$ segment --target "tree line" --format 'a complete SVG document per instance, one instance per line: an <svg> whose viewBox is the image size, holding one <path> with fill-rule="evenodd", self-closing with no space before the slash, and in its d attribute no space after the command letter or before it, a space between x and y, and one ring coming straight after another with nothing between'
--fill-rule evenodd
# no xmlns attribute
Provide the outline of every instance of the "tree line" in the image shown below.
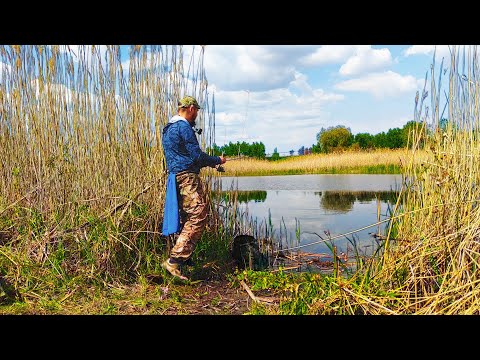
<svg viewBox="0 0 480 360"><path fill-rule="evenodd" d="M408 145L409 138L414 130L418 133L421 129L422 124L412 120L405 124L402 128L392 128L385 132L381 132L374 135L367 133L352 134L351 129L342 125L333 126L325 128L322 127L316 135L316 143L309 147L301 146L297 151L298 155L304 155L312 153L328 153L350 149L357 150L382 149L380 148L393 149L401 148ZM255 142L251 144L244 142L229 143L220 147L214 143L212 148L207 149L208 154L219 155L223 154L230 157L243 156L261 159L266 159L265 146L262 142ZM279 159L280 157L276 147L270 159ZM290 155L294 155L295 151L289 150Z"/></svg>
<svg viewBox="0 0 480 360"><path fill-rule="evenodd" d="M308 148L302 147L298 150L299 155L310 153L329 153L348 149L359 150L379 149L383 148L388 149L396 149L406 147L410 138L415 130L418 135L422 131L421 137L425 137L426 129L422 129L422 124L412 120L405 124L402 128L392 128L385 132L381 132L374 135L367 133L360 133L353 135L350 129L342 125L339 125L321 129L316 135L317 143Z"/></svg>
<svg viewBox="0 0 480 360"><path fill-rule="evenodd" d="M223 154L224 155L230 157L242 156L260 159L265 159L266 155L265 149L265 145L261 142L253 142L251 145L243 141L234 143L230 142L220 147L214 143L212 147L207 149L207 153L218 156Z"/></svg>

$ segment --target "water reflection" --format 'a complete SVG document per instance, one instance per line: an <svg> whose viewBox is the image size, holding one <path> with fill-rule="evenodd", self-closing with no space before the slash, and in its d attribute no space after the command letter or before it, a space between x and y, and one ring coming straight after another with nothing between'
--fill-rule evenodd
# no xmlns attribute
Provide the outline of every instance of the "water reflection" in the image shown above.
<svg viewBox="0 0 480 360"><path fill-rule="evenodd" d="M378 200L385 202L395 203L397 198L398 193L393 191L380 191L376 192L372 191L320 191L313 194L320 198L320 208L333 211L348 212L352 210L355 202L368 203ZM227 203L231 201L236 194L238 203L247 203L251 201L256 202L266 202L268 191L233 191L220 191L220 197Z"/></svg>
<svg viewBox="0 0 480 360"><path fill-rule="evenodd" d="M230 203L232 199L234 199L237 195L237 201L241 203L247 203L250 201L258 202L262 202L266 200L267 196L267 191L235 191L237 192L231 191L222 191L219 195L226 203Z"/></svg>
<svg viewBox="0 0 480 360"><path fill-rule="evenodd" d="M224 178L224 189L230 189L221 193L225 198L238 191L238 202L240 209L259 225L265 227L273 227L275 238L283 248L299 246L305 251L317 253L330 253L331 245L335 245L339 252L347 253L352 251L352 242L367 255L377 248L379 240L371 235L386 232L391 211L396 201L401 177L396 175L300 175L265 177ZM328 238L334 239L328 244ZM384 223L377 224L380 220Z"/></svg>
<svg viewBox="0 0 480 360"><path fill-rule="evenodd" d="M320 207L329 210L343 212L348 212L352 210L355 202L368 203L379 200L379 201L395 203L397 197L397 193L392 191L381 191L377 192L369 191L327 191L323 192L313 192L320 197Z"/></svg>

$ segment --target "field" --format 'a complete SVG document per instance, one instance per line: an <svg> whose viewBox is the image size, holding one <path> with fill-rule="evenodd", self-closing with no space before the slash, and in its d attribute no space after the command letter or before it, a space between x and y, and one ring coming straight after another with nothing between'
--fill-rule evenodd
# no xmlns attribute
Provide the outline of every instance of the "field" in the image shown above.
<svg viewBox="0 0 480 360"><path fill-rule="evenodd" d="M275 161L241 158L235 158L229 162L227 156L227 162L224 166L226 176L251 176L274 175L320 174L400 174L402 169L406 164L408 160L408 152L404 149L397 149L393 150L385 149L365 151L347 151L339 153L325 154L312 154L288 157ZM423 151L419 151L415 159L419 164L428 155Z"/></svg>

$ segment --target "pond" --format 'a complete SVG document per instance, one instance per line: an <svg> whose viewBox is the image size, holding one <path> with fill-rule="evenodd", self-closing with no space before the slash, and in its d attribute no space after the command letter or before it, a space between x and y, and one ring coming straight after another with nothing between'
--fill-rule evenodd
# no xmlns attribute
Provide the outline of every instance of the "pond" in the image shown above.
<svg viewBox="0 0 480 360"><path fill-rule="evenodd" d="M242 177L221 177L222 191L237 191L241 209L258 224L271 224L276 240L282 248L296 248L306 252L332 254L327 244L337 246L337 253L351 254L354 246L363 254L369 256L378 243L377 234L383 234L388 223L376 224L380 221L388 219L395 203L402 179L400 175L326 174L314 175L262 176Z"/></svg>

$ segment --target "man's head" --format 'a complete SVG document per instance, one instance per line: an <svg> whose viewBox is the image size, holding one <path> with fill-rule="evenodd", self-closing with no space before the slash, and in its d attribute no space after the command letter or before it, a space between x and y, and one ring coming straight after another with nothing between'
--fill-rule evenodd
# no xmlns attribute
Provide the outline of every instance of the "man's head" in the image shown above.
<svg viewBox="0 0 480 360"><path fill-rule="evenodd" d="M194 97L190 96L184 96L178 103L178 107L181 108L188 108L189 106L193 106L197 108L197 109L201 109L197 101Z"/></svg>
<svg viewBox="0 0 480 360"><path fill-rule="evenodd" d="M178 113L182 116L189 121L192 126L195 124L195 121L198 114L198 110L201 109L197 101L194 97L190 96L184 96L178 103Z"/></svg>

